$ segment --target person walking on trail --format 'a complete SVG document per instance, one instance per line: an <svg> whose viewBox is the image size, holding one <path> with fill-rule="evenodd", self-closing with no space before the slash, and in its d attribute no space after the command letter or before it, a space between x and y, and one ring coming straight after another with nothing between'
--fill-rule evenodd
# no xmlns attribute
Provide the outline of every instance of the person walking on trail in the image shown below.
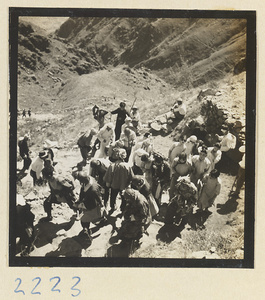
<svg viewBox="0 0 265 300"><path fill-rule="evenodd" d="M141 124L141 120L140 115L138 109L138 107L134 106L133 108L132 106L131 112L132 124L135 130L136 135L139 136L140 134Z"/></svg>
<svg viewBox="0 0 265 300"><path fill-rule="evenodd" d="M178 156L180 157L175 158L172 165L172 170L173 174L171 178L170 186L169 191L169 197L170 199L175 196L176 190L176 186L178 178L181 177L185 176L190 175L192 171L192 167L191 163L187 160L187 156L186 153L182 153Z"/></svg>
<svg viewBox="0 0 265 300"><path fill-rule="evenodd" d="M219 178L220 174L219 170L213 169L210 173L205 175L201 181L199 186L199 190L198 192L199 196L198 199L198 203L199 211L208 211L208 208L212 206L216 198L220 193L221 187L221 179Z"/></svg>
<svg viewBox="0 0 265 300"><path fill-rule="evenodd" d="M40 220L43 221L48 221L52 220L52 203L58 204L63 203L67 203L69 207L75 211L77 211L73 204L76 202L76 197L74 191L75 186L74 185L73 178L67 175L57 174L54 171L54 167L50 164L42 170L43 178L47 181L50 188L50 194L44 202L44 210L47 214L47 216Z"/></svg>
<svg viewBox="0 0 265 300"><path fill-rule="evenodd" d="M120 149L119 154L119 158L116 162L111 164L108 168L104 177L104 181L106 182L106 186L110 188L111 192L110 199L110 205L111 209L109 213L111 214L115 209L116 198L117 198L118 193L120 193L122 202L120 208L122 212L123 210L125 205L123 197L121 193L126 188L130 185L133 175L134 175L131 167L125 162L124 161L126 157L126 153L125 149Z"/></svg>
<svg viewBox="0 0 265 300"><path fill-rule="evenodd" d="M35 215L31 212L30 205L27 203L22 195L17 194L16 203L16 235L20 240L19 239L19 243L21 250L21 256L29 256L29 254L34 248L33 244L35 236L34 229L34 224L33 224L35 217Z"/></svg>
<svg viewBox="0 0 265 300"><path fill-rule="evenodd" d="M115 140L121 139L120 138L121 132L121 128L122 126L125 122L126 116L129 116L130 118L130 114L127 110L126 107L126 103L124 102L120 102L120 107L110 113L113 114L117 114L116 124L115 129Z"/></svg>
<svg viewBox="0 0 265 300"><path fill-rule="evenodd" d="M209 172L214 169L215 169L215 165L221 160L222 154L222 153L220 149L221 147L220 143L215 143L213 147L208 147L207 152L207 157L210 161L211 164L208 172Z"/></svg>
<svg viewBox="0 0 265 300"><path fill-rule="evenodd" d="M93 137L97 134L97 132L93 127L91 130L81 134L82 135L78 138L77 145L78 145L83 159L82 164L85 166L89 158L89 154L92 149L92 141Z"/></svg>
<svg viewBox="0 0 265 300"><path fill-rule="evenodd" d="M191 180L197 187L198 180L203 178L206 173L208 173L211 164L207 156L207 150L204 149L204 148L200 151L199 155L194 155L192 158L192 164L193 170L191 174Z"/></svg>
<svg viewBox="0 0 265 300"><path fill-rule="evenodd" d="M33 179L33 186L42 184L42 173L41 173L44 167L44 160L48 158L48 152L46 151L40 151L36 159L32 162L31 167L30 174Z"/></svg>
<svg viewBox="0 0 265 300"><path fill-rule="evenodd" d="M31 109L29 107L28 112L28 116L31 117Z"/></svg>
<svg viewBox="0 0 265 300"><path fill-rule="evenodd" d="M159 209L155 200L152 194L151 188L150 186L144 177L144 176L139 175L135 175L132 180L131 187L134 189L138 190L146 199L148 203L150 211L151 216L153 217L158 214L159 210Z"/></svg>
<svg viewBox="0 0 265 300"><path fill-rule="evenodd" d="M120 139L122 142L123 140L125 151L126 149L127 156L125 160L127 163L129 159L131 154L132 149L136 142L136 135L134 131L129 128L125 128L124 132L121 134Z"/></svg>
<svg viewBox="0 0 265 300"><path fill-rule="evenodd" d="M117 240L121 239L121 244L127 244L134 243L139 245L139 241L142 237L151 223L151 218L149 206L147 201L143 195L138 191L134 190L130 188L126 188L124 192L124 198L126 202L123 215L123 220L116 236Z"/></svg>
<svg viewBox="0 0 265 300"><path fill-rule="evenodd" d="M104 192L103 198L105 207L106 207L108 202L109 196L109 187L106 186L106 182L103 179L109 166L110 166L111 161L105 158L92 158L90 162L91 174L92 177L95 178L99 185L103 188Z"/></svg>
<svg viewBox="0 0 265 300"><path fill-rule="evenodd" d="M151 166L152 182L151 189L152 187L152 193L159 207L161 206L161 199L163 191L164 191L169 184L170 182L170 167L168 163L165 158L161 155L157 153L153 153L153 161Z"/></svg>
<svg viewBox="0 0 265 300"><path fill-rule="evenodd" d="M114 125L111 123L107 123L101 128L97 135L98 140L99 138L100 143L100 147L98 151L95 155L95 157L100 158L106 158L107 156L105 149L107 147L115 140Z"/></svg>
<svg viewBox="0 0 265 300"><path fill-rule="evenodd" d="M91 245L92 241L90 226L90 222L95 223L101 221L103 221L106 216L106 213L101 193L101 187L92 176L89 176L86 172L82 171L76 173L75 178L78 179L81 185L81 188L79 196L79 200L73 204L75 208L82 211L80 216L79 216L83 229L80 234L85 236L88 240Z"/></svg>
<svg viewBox="0 0 265 300"><path fill-rule="evenodd" d="M20 138L18 142L19 152L20 155L23 160L23 169L22 167L21 172L25 172L23 171L28 170L32 161L30 157L29 156L29 150L28 143L29 139L30 139L28 134L25 134L23 138Z"/></svg>
<svg viewBox="0 0 265 300"><path fill-rule="evenodd" d="M239 163L239 167L237 176L235 181L236 187L235 191L231 193L234 195L232 196L238 196L245 181L245 145L242 145L239 149L240 152L244 154L243 155L241 161Z"/></svg>
<svg viewBox="0 0 265 300"><path fill-rule="evenodd" d="M99 129L101 129L105 124L105 117L108 113L109 112L103 109L98 109L100 108L96 105L92 108L92 112L95 120L97 120L99 124Z"/></svg>
<svg viewBox="0 0 265 300"><path fill-rule="evenodd" d="M197 189L195 185L190 181L189 175L184 177L179 177L175 189L175 195L170 201L166 212L165 219L165 224L173 224L174 222L180 225L180 222L183 220L190 223L191 227L196 227L192 220L193 209L197 202Z"/></svg>
<svg viewBox="0 0 265 300"><path fill-rule="evenodd" d="M22 118L24 118L25 117L26 119L26 111L27 110L23 109L22 114Z"/></svg>

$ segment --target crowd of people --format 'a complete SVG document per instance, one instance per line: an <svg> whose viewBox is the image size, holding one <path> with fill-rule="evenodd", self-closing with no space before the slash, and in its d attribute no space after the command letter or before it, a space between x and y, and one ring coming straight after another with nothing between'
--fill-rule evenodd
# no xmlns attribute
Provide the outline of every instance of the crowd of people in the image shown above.
<svg viewBox="0 0 265 300"><path fill-rule="evenodd" d="M33 162L29 157L28 141L30 137L26 135L19 142L19 153L23 160L23 171L29 169L34 185L49 184L50 194L44 202L44 210L48 215L40 221L52 221L52 204L67 203L83 226L82 236L92 244L91 223L103 225L108 224L108 217L115 212L117 217L122 218L121 227L117 228L116 241L120 240L121 244L138 243L150 225L155 220L162 221L166 224L179 224L187 221L194 230L197 225L192 222L192 217L196 209L203 222L205 216L220 192L222 186L218 164L222 158L222 140L208 147L194 135L187 136L181 135L175 143L169 148L167 156L157 152L154 148L152 134L147 130L142 130L142 126L139 111L135 105L129 112L125 102L121 102L118 108L110 112L111 115L117 115L115 124L104 119L109 112L94 105L92 110L93 116L98 122L98 128L93 128L81 134L76 141L82 157L82 161L72 168L72 175L58 174L55 169L54 154L51 148L43 148ZM26 231L27 238L22 238L22 244L26 244L22 255L28 255L31 250L34 231L33 221L31 216L31 230ZM243 176L244 165L240 166L240 174L235 193L239 193L244 181ZM163 195L167 195L167 209L163 219L160 211L163 201ZM75 180L79 181L81 187L79 192L75 193ZM21 200L18 207L23 205Z"/></svg>

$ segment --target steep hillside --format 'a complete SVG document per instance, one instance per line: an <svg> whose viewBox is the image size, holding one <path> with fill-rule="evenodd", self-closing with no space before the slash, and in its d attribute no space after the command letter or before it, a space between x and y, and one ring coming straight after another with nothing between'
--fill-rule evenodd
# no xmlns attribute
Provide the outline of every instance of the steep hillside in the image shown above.
<svg viewBox="0 0 265 300"><path fill-rule="evenodd" d="M231 72L238 61L245 56L246 40L246 20L234 19L168 19L128 18L69 18L56 33L60 37L84 50L97 58L104 64L116 66L124 63L130 67L147 67L168 82L177 87L187 88L196 87L215 79L223 78L227 72Z"/></svg>

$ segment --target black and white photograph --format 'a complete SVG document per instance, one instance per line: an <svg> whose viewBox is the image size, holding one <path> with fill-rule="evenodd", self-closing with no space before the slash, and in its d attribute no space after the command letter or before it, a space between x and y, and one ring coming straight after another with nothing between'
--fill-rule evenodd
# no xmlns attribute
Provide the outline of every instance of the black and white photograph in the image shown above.
<svg viewBox="0 0 265 300"><path fill-rule="evenodd" d="M254 258L255 138L256 81L256 16L254 11L209 11L147 10L10 8L9 33L10 122L9 201L9 264L15 266L23 265L42 266L109 266L220 267L253 268Z"/></svg>

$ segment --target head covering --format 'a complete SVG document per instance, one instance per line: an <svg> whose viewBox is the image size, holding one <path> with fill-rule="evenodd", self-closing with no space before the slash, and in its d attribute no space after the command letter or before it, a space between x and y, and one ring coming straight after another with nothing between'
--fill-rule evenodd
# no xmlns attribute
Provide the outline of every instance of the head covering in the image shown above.
<svg viewBox="0 0 265 300"><path fill-rule="evenodd" d="M132 120L130 117L126 116L125 120L126 124L127 122L131 122Z"/></svg>
<svg viewBox="0 0 265 300"><path fill-rule="evenodd" d="M92 128L90 132L91 135L96 135L97 134L97 130L93 128Z"/></svg>
<svg viewBox="0 0 265 300"><path fill-rule="evenodd" d="M120 102L120 107L123 107L123 109L126 105L127 104L123 101Z"/></svg>
<svg viewBox="0 0 265 300"><path fill-rule="evenodd" d="M177 103L183 103L183 102L182 98L178 98L177 101Z"/></svg>
<svg viewBox="0 0 265 300"><path fill-rule="evenodd" d="M76 178L77 179L81 182L90 182L90 175L85 171L79 171L78 173L77 171Z"/></svg>
<svg viewBox="0 0 265 300"><path fill-rule="evenodd" d="M239 150L241 153L245 153L245 145L243 145L239 147Z"/></svg>
<svg viewBox="0 0 265 300"><path fill-rule="evenodd" d="M126 188L124 192L124 198L127 200L132 200L136 198L136 191L130 188Z"/></svg>
<svg viewBox="0 0 265 300"><path fill-rule="evenodd" d="M124 147L124 142L122 140L118 140L115 142L115 146L120 147L120 148Z"/></svg>
<svg viewBox="0 0 265 300"><path fill-rule="evenodd" d="M118 157L123 160L127 157L127 154L125 149L121 148L122 149L119 149L118 153Z"/></svg>
<svg viewBox="0 0 265 300"><path fill-rule="evenodd" d="M133 108L132 106L132 110L138 110L138 107L134 106Z"/></svg>
<svg viewBox="0 0 265 300"><path fill-rule="evenodd" d="M112 129L114 129L114 124L110 122L106 124L106 129L108 127Z"/></svg>
<svg viewBox="0 0 265 300"><path fill-rule="evenodd" d="M24 137L24 139L30 139L30 136L27 134L25 134Z"/></svg>
<svg viewBox="0 0 265 300"><path fill-rule="evenodd" d="M39 152L38 156L42 159L44 159L48 157L48 152L44 151L40 151L42 152Z"/></svg>
<svg viewBox="0 0 265 300"><path fill-rule="evenodd" d="M24 195L17 194L16 200L16 204L18 205L25 206L26 204L26 202L23 196Z"/></svg>
<svg viewBox="0 0 265 300"><path fill-rule="evenodd" d="M191 142L196 143L197 141L197 137L194 135L192 135L187 139Z"/></svg>

